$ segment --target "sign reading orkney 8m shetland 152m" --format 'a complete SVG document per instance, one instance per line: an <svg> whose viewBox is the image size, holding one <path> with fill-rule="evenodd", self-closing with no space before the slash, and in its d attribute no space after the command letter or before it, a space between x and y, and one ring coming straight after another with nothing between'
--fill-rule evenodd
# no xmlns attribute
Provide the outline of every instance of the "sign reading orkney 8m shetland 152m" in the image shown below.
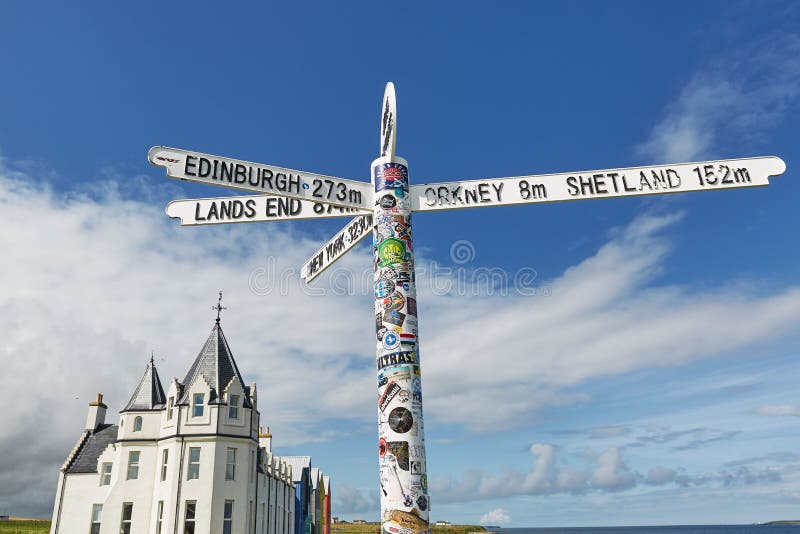
<svg viewBox="0 0 800 534"><path fill-rule="evenodd" d="M168 215L180 218L183 225L221 224L254 221L268 221L352 215L356 216L304 264L301 276L309 283L371 232L373 236L374 300L377 383L378 446L382 534L427 534L430 510L423 420L418 315L411 218L412 212L671 193L769 185L768 178L785 172L785 163L777 157L762 157L464 181L411 186L407 161L395 154L397 120L394 87L390 82L385 91L381 112L380 157L371 163L371 184L171 148L153 147L148 156L152 163L166 168L169 177L256 192L261 195L174 201L167 208Z"/></svg>
<svg viewBox="0 0 800 534"><path fill-rule="evenodd" d="M422 211L550 202L697 191L731 188L765 186L769 184L768 177L781 174L785 171L785 164L779 157L759 157L690 163L600 170L427 184L411 186L411 211Z"/></svg>

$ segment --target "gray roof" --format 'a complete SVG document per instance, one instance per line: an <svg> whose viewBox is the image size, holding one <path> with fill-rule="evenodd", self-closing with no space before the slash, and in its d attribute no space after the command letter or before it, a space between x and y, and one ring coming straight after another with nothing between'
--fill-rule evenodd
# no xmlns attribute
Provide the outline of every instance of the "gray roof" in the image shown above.
<svg viewBox="0 0 800 534"><path fill-rule="evenodd" d="M188 404L189 390L194 382L201 376L211 388L209 403L219 402L219 397L224 389L234 377L238 378L246 392L250 389L245 386L244 381L239 371L221 327L218 321L214 326L204 346L192 365L183 381L183 392L178 404ZM243 403L244 407L252 408L248 395L244 395Z"/></svg>
<svg viewBox="0 0 800 534"><path fill-rule="evenodd" d="M319 468L313 467L311 469L311 476L312 488L316 490L318 487L320 472Z"/></svg>
<svg viewBox="0 0 800 534"><path fill-rule="evenodd" d="M97 473L97 462L99 457L108 445L117 441L118 429L118 425L100 425L95 431L91 432L71 463L65 471L67 474L76 473Z"/></svg>
<svg viewBox="0 0 800 534"><path fill-rule="evenodd" d="M165 394L152 358L151 358L140 381L134 391L129 401L122 411L136 411L157 410L162 408L166 403L166 399Z"/></svg>
<svg viewBox="0 0 800 534"><path fill-rule="evenodd" d="M293 482L298 484L302 479L302 473L304 468L310 468L311 464L311 456L281 456L280 459L291 465Z"/></svg>

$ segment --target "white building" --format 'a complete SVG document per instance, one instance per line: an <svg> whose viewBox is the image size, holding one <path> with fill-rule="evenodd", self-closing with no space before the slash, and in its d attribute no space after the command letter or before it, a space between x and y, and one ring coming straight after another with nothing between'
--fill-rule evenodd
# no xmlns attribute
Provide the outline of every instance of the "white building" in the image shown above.
<svg viewBox="0 0 800 534"><path fill-rule="evenodd" d="M165 393L152 358L120 417L118 425L105 424L106 407L100 394L90 405L85 429L61 469L54 508L51 534L145 534L294 534L296 492L290 465L272 454L270 433L260 434L256 384L246 386L217 319L210 336L181 383L173 379Z"/></svg>

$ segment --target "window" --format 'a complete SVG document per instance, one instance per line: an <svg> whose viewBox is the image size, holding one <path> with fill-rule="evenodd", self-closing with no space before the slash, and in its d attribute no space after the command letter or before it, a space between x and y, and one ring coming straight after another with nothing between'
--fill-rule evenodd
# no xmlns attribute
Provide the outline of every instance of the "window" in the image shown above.
<svg viewBox="0 0 800 534"><path fill-rule="evenodd" d="M130 451L129 454L128 461L127 478L128 480L137 479L138 477L139 462L140 456L140 451Z"/></svg>
<svg viewBox="0 0 800 534"><path fill-rule="evenodd" d="M227 448L227 449L225 479L226 480L234 480L235 478L236 448Z"/></svg>
<svg viewBox="0 0 800 534"><path fill-rule="evenodd" d="M204 404L203 406L204 398L204 394L200 393L198 394L194 394L193 399L193 417L199 417L203 416L204 412Z"/></svg>
<svg viewBox="0 0 800 534"><path fill-rule="evenodd" d="M231 534L232 532L233 509L234 501L230 500L226 500L224 503L223 528L223 534Z"/></svg>
<svg viewBox="0 0 800 534"><path fill-rule="evenodd" d="M122 516L120 528L120 534L131 534L132 516L133 503L129 502L124 502L122 506Z"/></svg>
<svg viewBox="0 0 800 534"><path fill-rule="evenodd" d="M133 427L133 432L136 432L141 431L142 427L142 417L140 416L136 416L134 420Z"/></svg>
<svg viewBox="0 0 800 534"><path fill-rule="evenodd" d="M195 534L195 523L196 505L196 501L186 501L185 510L184 534Z"/></svg>
<svg viewBox="0 0 800 534"><path fill-rule="evenodd" d="M169 397L168 401L167 416L167 420L171 420L173 416L174 398L175 397Z"/></svg>
<svg viewBox="0 0 800 534"><path fill-rule="evenodd" d="M93 504L92 508L92 512L90 526L90 534L100 534L100 529L103 504Z"/></svg>
<svg viewBox="0 0 800 534"><path fill-rule="evenodd" d="M239 419L239 405L240 395L230 395L229 406L229 411L228 415L229 419Z"/></svg>
<svg viewBox="0 0 800 534"><path fill-rule="evenodd" d="M190 447L189 452L189 461L187 469L187 480L195 479L199 479L200 453L201 449L198 447Z"/></svg>
<svg viewBox="0 0 800 534"><path fill-rule="evenodd" d="M167 476L168 458L168 449L164 449L162 452L161 478L160 479L161 481L165 481Z"/></svg>
<svg viewBox="0 0 800 534"><path fill-rule="evenodd" d="M112 468L112 463L102 463L101 485L105 486L106 485L110 485Z"/></svg>
<svg viewBox="0 0 800 534"><path fill-rule="evenodd" d="M158 501L157 513L157 517L156 534L162 534L162 528L163 510L164 500Z"/></svg>

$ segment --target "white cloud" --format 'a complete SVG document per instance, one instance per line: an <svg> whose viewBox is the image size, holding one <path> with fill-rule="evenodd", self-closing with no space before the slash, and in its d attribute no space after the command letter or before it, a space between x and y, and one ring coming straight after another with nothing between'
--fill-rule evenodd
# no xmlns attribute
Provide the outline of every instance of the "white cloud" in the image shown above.
<svg viewBox="0 0 800 534"><path fill-rule="evenodd" d="M779 122L796 107L800 98L800 37L793 34L784 35L772 34L767 38L735 51L728 58L707 64L694 76L671 106L663 120L654 127L648 139L638 147L638 155L661 162L673 162L688 161L713 157L727 135L757 141L759 133Z"/></svg>
<svg viewBox="0 0 800 534"><path fill-rule="evenodd" d="M636 484L636 476L623 461L619 451L616 447L612 447L600 455L597 460L597 467L593 473L591 479L592 487L612 491L619 491L631 488Z"/></svg>
<svg viewBox="0 0 800 534"><path fill-rule="evenodd" d="M769 405L765 406L762 406L756 409L756 413L760 415L775 416L793 416L800 417L800 407L788 405Z"/></svg>
<svg viewBox="0 0 800 534"><path fill-rule="evenodd" d="M489 524L493 525L495 524L499 525L511 522L511 518L507 510L501 508L497 508L488 512L481 517L479 522L482 524Z"/></svg>
<svg viewBox="0 0 800 534"><path fill-rule="evenodd" d="M337 514L349 514L356 513L377 512L380 508L380 500L377 491L374 495L370 492L363 492L356 488L346 484L338 485L332 497L333 501L333 508Z"/></svg>
<svg viewBox="0 0 800 534"><path fill-rule="evenodd" d="M672 468L661 466L650 467L646 476L628 466L619 448L611 447L599 454L588 450L583 459L557 452L556 446L546 444L536 444L529 449L535 460L530 471L525 472L509 469L491 472L473 470L466 472L460 480L451 477L435 478L431 484L431 492L437 496L437 501L445 503L489 500L521 495L586 494L590 500L637 488L636 495L648 486L660 486L657 490L702 487L714 488L747 487L751 488L768 486L774 490L781 484L793 479L800 471L800 457L791 453L777 453L761 458L749 458L730 463L720 470L691 473L681 467ZM570 461L577 460L594 462L582 470L570 467ZM756 462L768 462L763 466L744 465Z"/></svg>
<svg viewBox="0 0 800 534"><path fill-rule="evenodd" d="M648 471L647 477L645 481L647 484L654 485L663 485L674 481L677 474L676 470L658 466L656 466Z"/></svg>
<svg viewBox="0 0 800 534"><path fill-rule="evenodd" d="M594 254L547 283L551 289L550 297L509 296L503 299L484 297L467 300L451 297L427 300L422 312L426 321L422 345L427 391L436 391L426 398L429 418L460 424L477 431L528 425L537 409L546 404L566 404L586 399L575 387L587 380L649 367L672 366L752 345L760 340L775 339L800 327L800 288L790 288L768 295L758 294L743 287L696 290L691 288L654 285L671 248L663 233L680 222L680 214L662 216L644 215L620 230ZM734 330L728 326L736 317L747 318ZM728 317L726 321L712 320L716 317ZM451 380L455 369L459 380Z"/></svg>

